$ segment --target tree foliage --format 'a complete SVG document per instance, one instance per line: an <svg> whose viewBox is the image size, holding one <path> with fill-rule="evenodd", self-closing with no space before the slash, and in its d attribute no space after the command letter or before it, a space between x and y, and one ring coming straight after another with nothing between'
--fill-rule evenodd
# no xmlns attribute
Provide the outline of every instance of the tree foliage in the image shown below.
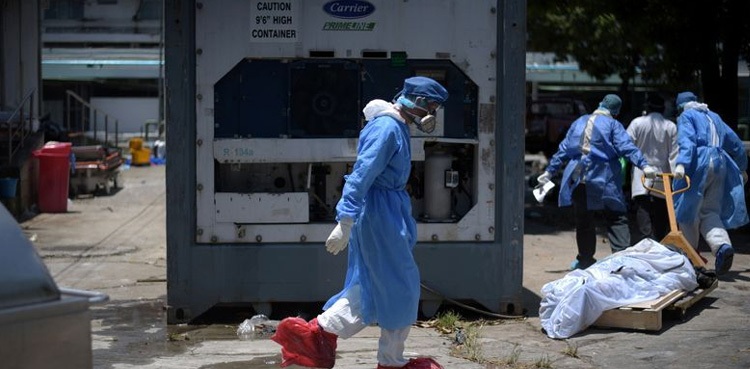
<svg viewBox="0 0 750 369"><path fill-rule="evenodd" d="M600 80L617 74L623 82L620 90L627 91L632 78L639 74L643 80L671 91L692 90L702 96L712 109L718 112L729 122L736 122L738 93L737 66L741 56L750 61L750 0L692 0L675 2L671 0L528 0L528 12L529 50L554 52L559 60L575 59L583 71Z"/></svg>

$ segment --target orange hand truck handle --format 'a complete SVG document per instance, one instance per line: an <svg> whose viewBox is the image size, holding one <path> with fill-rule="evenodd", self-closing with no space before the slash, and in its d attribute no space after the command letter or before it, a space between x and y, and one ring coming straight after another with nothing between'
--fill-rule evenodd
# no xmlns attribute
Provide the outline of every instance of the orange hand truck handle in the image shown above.
<svg viewBox="0 0 750 369"><path fill-rule="evenodd" d="M669 196L678 194L686 191L690 188L691 184L690 178L686 175L684 178L686 182L686 187L675 191L671 191L671 179L675 175L672 173L660 173L656 175L661 176L665 185L665 189L668 188L670 189L663 191L646 185L646 179L645 175L641 175L641 181L645 189L658 193L665 196Z"/></svg>

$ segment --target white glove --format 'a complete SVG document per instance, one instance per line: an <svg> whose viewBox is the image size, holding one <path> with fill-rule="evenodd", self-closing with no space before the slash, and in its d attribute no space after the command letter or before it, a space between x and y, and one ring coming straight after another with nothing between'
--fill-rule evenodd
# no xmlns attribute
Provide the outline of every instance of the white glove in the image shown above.
<svg viewBox="0 0 750 369"><path fill-rule="evenodd" d="M678 164L675 168L673 174L675 179L681 179L685 177L685 169L683 165L682 164Z"/></svg>
<svg viewBox="0 0 750 369"><path fill-rule="evenodd" d="M646 165L643 169L644 176L649 179L655 179L657 175L657 168L653 166L649 165Z"/></svg>
<svg viewBox="0 0 750 369"><path fill-rule="evenodd" d="M326 241L326 250L332 254L337 255L341 251L347 247L351 233L351 229L354 221L350 218L342 218L337 225L333 230Z"/></svg>
<svg viewBox="0 0 750 369"><path fill-rule="evenodd" d="M550 176L551 178L551 174L547 171L544 172L544 173L537 178L539 185L543 185L551 181Z"/></svg>

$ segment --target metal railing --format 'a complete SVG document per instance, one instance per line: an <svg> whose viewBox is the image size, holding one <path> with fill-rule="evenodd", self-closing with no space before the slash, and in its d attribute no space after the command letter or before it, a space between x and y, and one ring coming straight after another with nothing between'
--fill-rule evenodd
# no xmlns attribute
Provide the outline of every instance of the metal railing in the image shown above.
<svg viewBox="0 0 750 369"><path fill-rule="evenodd" d="M104 143L116 147L119 142L119 121L93 106L76 93L70 90L66 90L66 105L67 117L66 122L68 132L79 132L84 135L87 131L87 127L91 126L94 141L98 141L98 130L99 116L104 116ZM70 127L73 120L71 116L73 112L71 102L77 102L80 109L75 111L80 116L76 119L79 123L78 127ZM109 123L111 117L113 119L115 127L115 139L113 143L109 141Z"/></svg>
<svg viewBox="0 0 750 369"><path fill-rule="evenodd" d="M26 139L32 132L32 122L34 118L33 114L34 110L34 99L37 89L33 89L27 93L19 105L8 118L6 122L6 126L8 145L8 165L12 164L14 154L23 146ZM17 118L17 124L13 121ZM28 102L28 109L26 107Z"/></svg>

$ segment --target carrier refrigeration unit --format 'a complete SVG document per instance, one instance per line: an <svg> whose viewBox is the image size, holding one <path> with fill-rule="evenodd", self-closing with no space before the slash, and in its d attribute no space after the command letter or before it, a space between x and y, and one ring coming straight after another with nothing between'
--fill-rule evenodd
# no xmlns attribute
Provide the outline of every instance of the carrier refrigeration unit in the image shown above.
<svg viewBox="0 0 750 369"><path fill-rule="evenodd" d="M521 313L523 214L523 148L525 1L461 0L256 0L188 1L166 0L165 18L167 113L169 135L167 177L168 322L189 322L215 306L251 306L258 313L272 314L275 302L323 302L342 288L346 267L346 252L334 256L326 252L324 242L335 225L335 206L341 195L345 175L353 168L360 130L366 122L361 111L367 102L376 98L390 101L403 85L403 79L417 75L431 77L445 86L451 96L438 115L438 126L430 135L412 129L412 173L407 186L418 227L418 242L415 251L424 287L419 309L427 316L434 314L445 298L477 304L493 312Z"/></svg>

